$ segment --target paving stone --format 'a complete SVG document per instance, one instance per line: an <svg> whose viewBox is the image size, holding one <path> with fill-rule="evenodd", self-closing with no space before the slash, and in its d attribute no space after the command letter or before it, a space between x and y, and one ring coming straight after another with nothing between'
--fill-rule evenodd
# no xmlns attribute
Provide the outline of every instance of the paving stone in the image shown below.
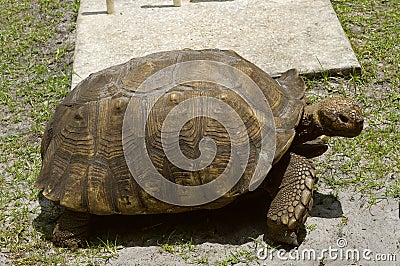
<svg viewBox="0 0 400 266"><path fill-rule="evenodd" d="M333 73L360 70L360 66L339 22L329 0L239 0L229 1L193 0L189 2L184 0L181 7L174 7L171 0L115 0L115 13L109 15L106 11L106 1L94 0L80 0L81 5L77 23L77 36L74 66L73 87L81 80L92 73L113 65L123 63L132 58L146 55L154 52L186 48L197 49L209 48L232 49L270 74L276 76L290 68L298 68L302 74L317 73L323 71Z"/></svg>

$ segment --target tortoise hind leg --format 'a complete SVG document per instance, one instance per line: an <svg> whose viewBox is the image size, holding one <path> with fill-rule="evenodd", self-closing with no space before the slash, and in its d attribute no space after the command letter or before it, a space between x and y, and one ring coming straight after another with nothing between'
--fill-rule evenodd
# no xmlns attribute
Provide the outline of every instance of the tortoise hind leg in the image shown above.
<svg viewBox="0 0 400 266"><path fill-rule="evenodd" d="M268 234L273 240L295 246L299 245L297 240L299 229L304 226L307 217L312 207L312 192L315 176L315 169L312 163L304 157L293 153L287 153L281 160L277 171L283 172L283 176L280 185L276 186L278 190L269 208L267 216L267 224ZM271 179L280 179L275 176L271 176Z"/></svg>
<svg viewBox="0 0 400 266"><path fill-rule="evenodd" d="M53 236L52 241L55 245L59 246L68 247L76 247L84 245L89 236L89 231L90 213L75 212L70 210L65 209L65 210L58 219L55 227L53 231Z"/></svg>

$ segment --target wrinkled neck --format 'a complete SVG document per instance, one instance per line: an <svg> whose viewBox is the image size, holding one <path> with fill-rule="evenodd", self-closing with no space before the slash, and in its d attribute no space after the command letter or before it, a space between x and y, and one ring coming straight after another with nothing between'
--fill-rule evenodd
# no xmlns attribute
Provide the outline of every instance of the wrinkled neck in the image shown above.
<svg viewBox="0 0 400 266"><path fill-rule="evenodd" d="M300 144L315 139L323 134L323 131L321 126L318 120L317 110L318 106L318 104L312 104L314 105L309 105L305 106L302 117L299 124L296 129L296 134L294 139L293 142L294 145Z"/></svg>

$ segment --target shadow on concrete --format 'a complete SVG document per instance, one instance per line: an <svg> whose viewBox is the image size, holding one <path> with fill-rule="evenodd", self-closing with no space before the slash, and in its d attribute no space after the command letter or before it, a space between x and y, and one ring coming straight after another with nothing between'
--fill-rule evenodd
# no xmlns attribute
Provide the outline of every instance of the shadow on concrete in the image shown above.
<svg viewBox="0 0 400 266"><path fill-rule="evenodd" d="M108 14L107 11L94 11L90 12L82 12L81 15L86 16L97 15L101 15Z"/></svg>
<svg viewBox="0 0 400 266"><path fill-rule="evenodd" d="M177 6L171 5L144 5L140 7L143 8L168 8L175 7Z"/></svg>
<svg viewBox="0 0 400 266"><path fill-rule="evenodd" d="M235 0L192 0L189 2L194 3L211 2L232 2ZM171 5L142 5L141 8L166 8L175 7L177 6Z"/></svg>

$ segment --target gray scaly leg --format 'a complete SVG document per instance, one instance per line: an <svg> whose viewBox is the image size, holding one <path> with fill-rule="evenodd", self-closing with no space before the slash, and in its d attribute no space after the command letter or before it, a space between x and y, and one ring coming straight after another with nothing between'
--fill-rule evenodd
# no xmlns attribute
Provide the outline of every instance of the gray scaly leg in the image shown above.
<svg viewBox="0 0 400 266"><path fill-rule="evenodd" d="M68 247L76 247L84 245L86 241L89 236L89 228L90 214L86 213L77 212L71 211L66 209L57 221L56 225L53 232L53 237L52 241L55 245L59 246Z"/></svg>
<svg viewBox="0 0 400 266"><path fill-rule="evenodd" d="M303 226L312 207L312 192L315 176L315 169L312 163L304 157L293 153L288 153L285 157L281 159L281 164L276 165L280 170L284 172L283 177L276 194L270 206L267 216L267 220L268 236L275 241L297 246L299 245L297 239L299 229ZM272 179L277 178L273 176L268 176ZM274 172L279 172L279 170Z"/></svg>

